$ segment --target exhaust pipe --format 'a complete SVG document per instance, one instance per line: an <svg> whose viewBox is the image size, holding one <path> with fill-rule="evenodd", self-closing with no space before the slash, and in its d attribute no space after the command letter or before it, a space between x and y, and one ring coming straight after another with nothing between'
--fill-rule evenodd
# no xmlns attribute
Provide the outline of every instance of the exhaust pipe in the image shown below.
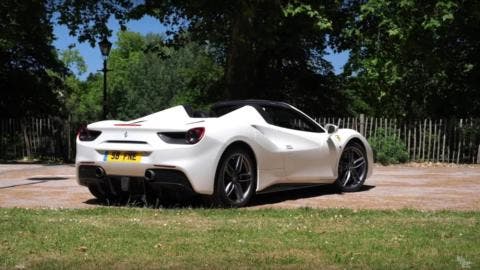
<svg viewBox="0 0 480 270"><path fill-rule="evenodd" d="M155 179L155 174L154 170L149 169L147 170L146 170L145 174L145 178L147 181L151 181Z"/></svg>
<svg viewBox="0 0 480 270"><path fill-rule="evenodd" d="M105 170L101 167L96 167L95 170L95 176L100 179L103 178L104 178L105 174Z"/></svg>

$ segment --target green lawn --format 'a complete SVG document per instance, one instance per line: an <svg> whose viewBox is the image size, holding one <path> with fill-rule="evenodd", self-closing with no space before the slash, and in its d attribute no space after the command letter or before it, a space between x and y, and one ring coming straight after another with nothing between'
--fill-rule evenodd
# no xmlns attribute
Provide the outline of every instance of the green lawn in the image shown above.
<svg viewBox="0 0 480 270"><path fill-rule="evenodd" d="M190 268L237 268L342 269L386 269L445 269L480 269L480 212L422 212L409 210L395 211L366 211L298 209L294 210L210 209L173 209L169 210L109 207L92 209L73 210L0 209L0 268L35 268L40 269L63 268L79 269L105 268L109 269Z"/></svg>

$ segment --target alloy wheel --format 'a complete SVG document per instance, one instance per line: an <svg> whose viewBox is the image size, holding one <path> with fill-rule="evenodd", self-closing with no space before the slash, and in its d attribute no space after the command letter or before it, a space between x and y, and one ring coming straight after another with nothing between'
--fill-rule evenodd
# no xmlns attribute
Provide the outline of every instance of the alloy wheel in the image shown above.
<svg viewBox="0 0 480 270"><path fill-rule="evenodd" d="M253 176L252 165L249 157L242 153L235 153L229 157L224 164L221 174L221 179L223 183L225 197L232 202L236 204L239 204L246 200L251 192L253 180Z"/></svg>
<svg viewBox="0 0 480 270"><path fill-rule="evenodd" d="M362 184L365 179L367 171L367 164L365 155L363 151L357 147L352 146L345 149L340 160L339 169L339 184L344 188L353 188L357 186Z"/></svg>

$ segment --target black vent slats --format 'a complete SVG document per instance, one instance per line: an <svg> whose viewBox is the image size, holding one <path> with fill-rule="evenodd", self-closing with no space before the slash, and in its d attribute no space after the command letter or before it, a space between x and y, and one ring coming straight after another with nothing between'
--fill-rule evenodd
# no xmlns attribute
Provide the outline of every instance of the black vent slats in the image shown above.
<svg viewBox="0 0 480 270"><path fill-rule="evenodd" d="M140 141L124 140L109 140L105 142L107 143L111 143L128 144L149 144L145 141Z"/></svg>

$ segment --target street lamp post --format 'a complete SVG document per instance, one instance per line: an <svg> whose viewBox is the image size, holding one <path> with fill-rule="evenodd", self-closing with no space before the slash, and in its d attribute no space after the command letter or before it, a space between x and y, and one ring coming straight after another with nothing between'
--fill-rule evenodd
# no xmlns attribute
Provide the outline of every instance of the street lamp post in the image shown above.
<svg viewBox="0 0 480 270"><path fill-rule="evenodd" d="M104 36L103 40L98 43L100 48L101 53L103 58L103 67L102 71L104 75L103 90L103 119L107 119L107 72L109 71L107 68L107 59L111 49L112 43L108 41L109 40L105 37Z"/></svg>

